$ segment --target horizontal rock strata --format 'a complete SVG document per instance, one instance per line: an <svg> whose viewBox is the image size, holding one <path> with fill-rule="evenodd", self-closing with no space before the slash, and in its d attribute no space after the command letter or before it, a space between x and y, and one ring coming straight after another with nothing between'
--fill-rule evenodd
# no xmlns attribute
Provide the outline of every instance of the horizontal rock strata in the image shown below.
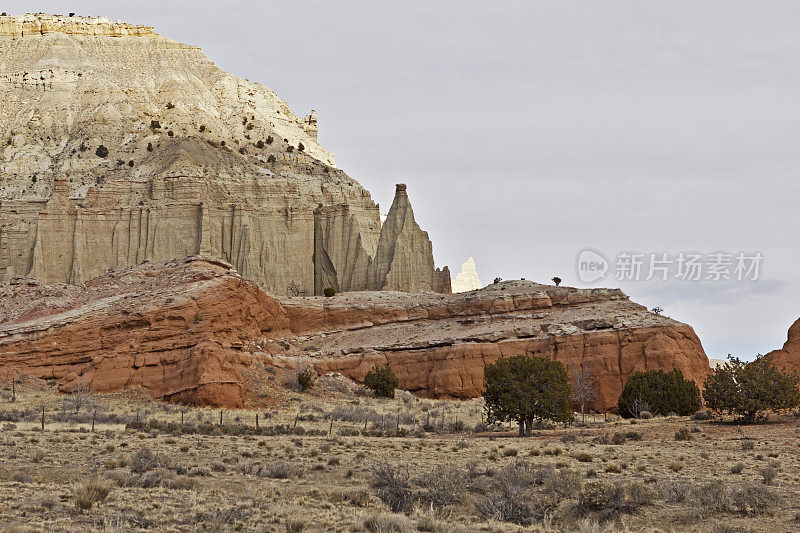
<svg viewBox="0 0 800 533"><path fill-rule="evenodd" d="M701 383L709 370L708 360L692 327L651 313L618 290L553 287L526 281L501 282L470 293L447 295L428 293L412 294L389 291L344 293L331 298L311 297L276 299L236 273L229 264L203 256L188 260L144 265L104 275L78 287L21 280L0 286L0 372L25 372L38 377L58 380L63 391L88 383L100 393L138 385L160 399L205 405L244 406L249 403L243 370L256 362L287 372L299 366L312 366L318 373L339 372L359 382L374 365L388 363L399 377L401 388L429 397L471 398L481 394L483 366L507 355L528 354L562 361L570 371L583 364L597 379L598 397L589 407L598 410L613 409L627 377L637 370L679 368L688 377Z"/></svg>

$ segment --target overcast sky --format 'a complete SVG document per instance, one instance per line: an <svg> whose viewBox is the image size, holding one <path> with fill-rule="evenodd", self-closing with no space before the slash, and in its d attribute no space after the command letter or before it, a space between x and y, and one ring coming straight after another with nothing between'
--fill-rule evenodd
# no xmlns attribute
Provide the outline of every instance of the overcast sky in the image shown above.
<svg viewBox="0 0 800 533"><path fill-rule="evenodd" d="M663 307L665 314L694 326L710 358L732 353L746 358L782 346L789 325L800 316L798 301L800 162L800 3L793 1L502 1L494 2L256 1L29 1L5 1L2 8L12 14L34 11L99 15L155 26L160 34L198 46L223 69L273 88L299 115L318 110L321 144L334 153L340 167L370 190L385 212L391 202L395 183L406 182L419 224L430 233L438 265L448 264L455 273L466 258L474 255L482 282L523 277L543 282L558 274L566 285L585 286L577 277L576 261L579 251L591 247L612 260L622 251L647 253L763 253L760 280L747 282L683 281L641 282L609 280L591 285L618 286L643 305Z"/></svg>

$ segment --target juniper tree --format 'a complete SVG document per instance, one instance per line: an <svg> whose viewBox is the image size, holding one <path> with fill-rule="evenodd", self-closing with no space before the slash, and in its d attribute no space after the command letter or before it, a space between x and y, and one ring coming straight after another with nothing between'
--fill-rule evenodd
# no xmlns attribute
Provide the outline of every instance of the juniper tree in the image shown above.
<svg viewBox="0 0 800 533"><path fill-rule="evenodd" d="M485 384L483 394L485 402L488 422L515 420L519 423L519 436L529 436L535 419L547 419L555 421L567 421L573 419L569 403L571 389L567 372L560 362L533 356L519 355L501 359L493 364L486 365L484 369Z"/></svg>

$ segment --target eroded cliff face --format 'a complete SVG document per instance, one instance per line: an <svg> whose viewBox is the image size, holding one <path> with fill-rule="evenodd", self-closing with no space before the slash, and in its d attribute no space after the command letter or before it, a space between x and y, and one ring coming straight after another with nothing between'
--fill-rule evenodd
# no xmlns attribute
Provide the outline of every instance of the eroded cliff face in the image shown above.
<svg viewBox="0 0 800 533"><path fill-rule="evenodd" d="M508 281L468 293L448 295L400 293L391 291L343 293L332 298L306 297L276 299L236 273L229 264L201 256L183 262L149 263L96 278L81 287L24 281L0 285L0 372L20 372L57 380L64 391L88 382L99 393L139 385L159 399L208 405L241 406L258 404L248 393L255 368L275 367L282 375L301 365L314 367L318 373L339 372L359 382L374 365L388 363L399 377L400 387L423 396L465 398L480 396L484 365L506 356L528 354L562 361L570 371L583 364L596 379L598 397L589 408L600 410L613 409L627 377L637 370L680 368L687 377L702 383L710 367L699 340L689 326L647 311L617 290L599 289L584 290L540 285L527 281Z"/></svg>
<svg viewBox="0 0 800 533"><path fill-rule="evenodd" d="M329 261L323 269L342 290L364 290L382 231L378 208L367 191L335 166L334 157L317 143L317 113L301 119L270 89L224 72L194 47L160 36L150 28L95 18L28 15L0 19L0 278L33 277L45 281L81 283L113 269L205 253L225 259L244 275L275 294L286 295L290 285L313 294L318 283L315 256ZM426 236L398 254L434 272L430 244ZM434 286L410 275L393 275L391 287L406 290L432 290Z"/></svg>
<svg viewBox="0 0 800 533"><path fill-rule="evenodd" d="M790 370L794 370L800 372L800 318L789 328L787 340L781 349L773 351L766 355L772 356L774 365Z"/></svg>

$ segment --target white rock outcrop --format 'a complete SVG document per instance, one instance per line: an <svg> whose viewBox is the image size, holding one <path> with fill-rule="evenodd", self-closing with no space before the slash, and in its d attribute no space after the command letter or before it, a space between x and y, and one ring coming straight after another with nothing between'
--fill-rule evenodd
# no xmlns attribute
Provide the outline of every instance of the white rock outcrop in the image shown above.
<svg viewBox="0 0 800 533"><path fill-rule="evenodd" d="M31 276L46 281L78 284L104 273L149 261L164 261L202 253L220 258L269 291L282 296L292 287L311 293L319 286L361 291L367 287L382 232L378 206L360 184L335 167L334 157L317 142L317 114L300 118L271 89L227 73L208 59L198 48L163 37L146 26L135 26L102 18L31 14L19 17L0 16L0 279ZM392 269L385 285L394 290L433 290L434 270L429 240L418 238L392 241L412 249L382 249L381 265ZM431 273L401 269L395 255Z"/></svg>
<svg viewBox="0 0 800 533"><path fill-rule="evenodd" d="M475 262L472 256L467 261L462 264L462 269L452 280L451 284L453 293L458 293L481 289L482 285L477 274Z"/></svg>

